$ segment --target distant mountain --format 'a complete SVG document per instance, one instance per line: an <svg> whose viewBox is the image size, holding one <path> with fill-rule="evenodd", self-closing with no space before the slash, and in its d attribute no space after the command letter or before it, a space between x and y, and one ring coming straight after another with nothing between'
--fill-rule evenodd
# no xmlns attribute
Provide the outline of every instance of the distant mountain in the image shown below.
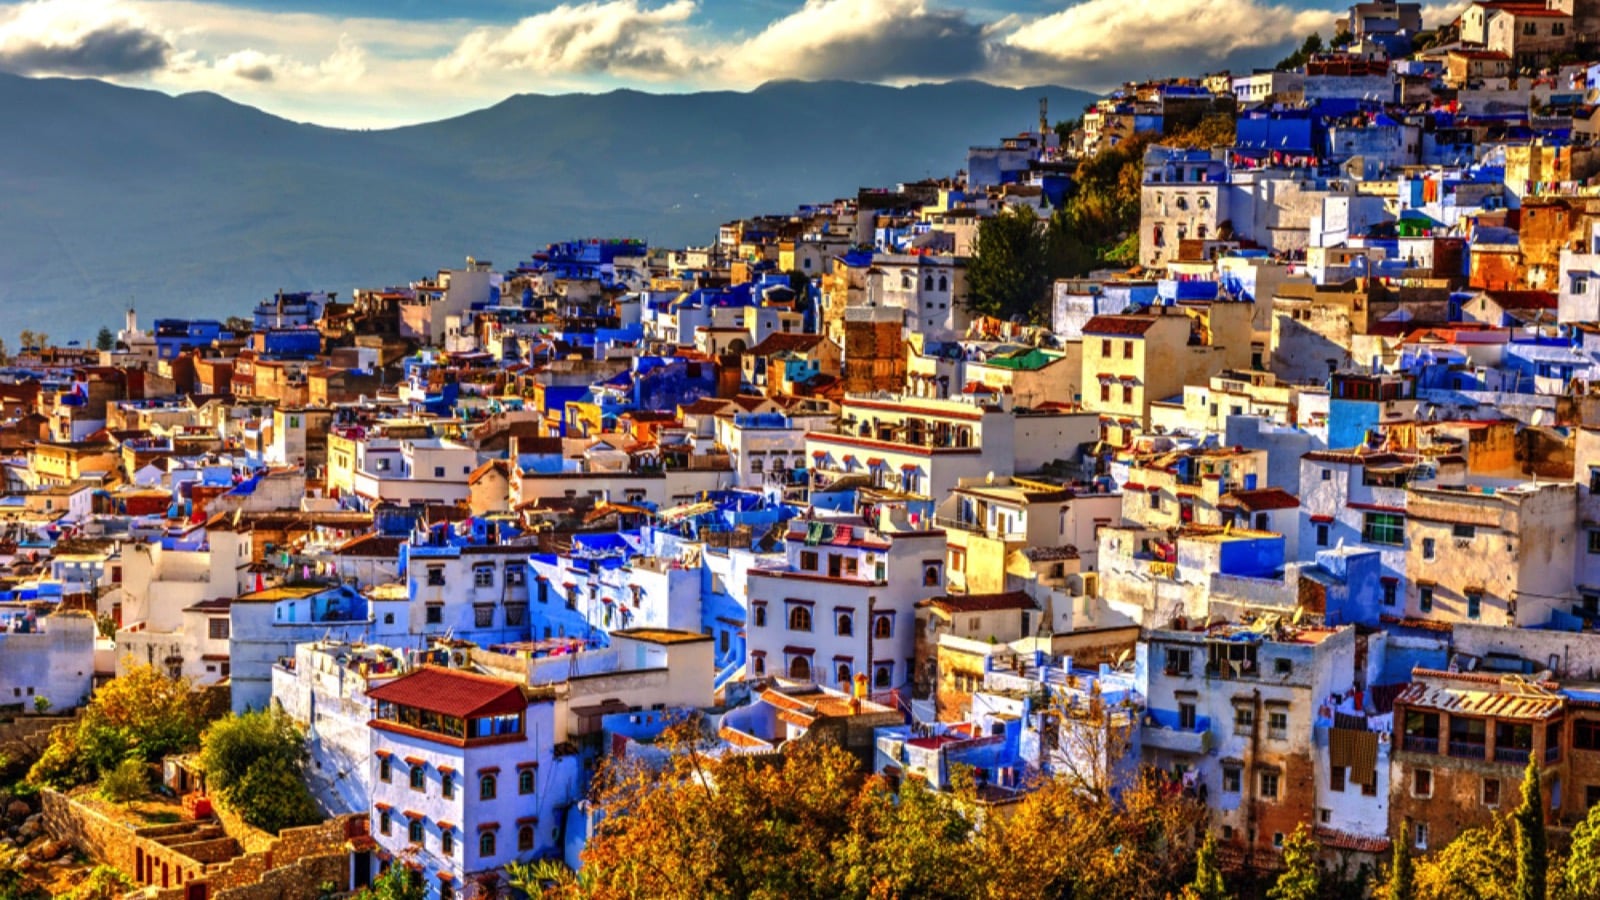
<svg viewBox="0 0 1600 900"><path fill-rule="evenodd" d="M583 236L636 236L663 245L705 243L725 220L853 194L855 189L948 174L963 166L968 145L989 143L1033 126L1041 95L1060 118L1076 114L1093 96L1061 88L1008 89L969 81L898 88L843 82L776 82L747 93L517 95L484 110L450 119L388 130L350 131L294 123L211 94L168 95L84 80L0 77L0 107L10 128L0 148L0 333L10 343L21 328L44 330L56 338L90 338L102 323L115 327L131 300L146 323L158 315L238 315L278 288L339 290L399 283L476 256L506 267L550 241Z"/></svg>

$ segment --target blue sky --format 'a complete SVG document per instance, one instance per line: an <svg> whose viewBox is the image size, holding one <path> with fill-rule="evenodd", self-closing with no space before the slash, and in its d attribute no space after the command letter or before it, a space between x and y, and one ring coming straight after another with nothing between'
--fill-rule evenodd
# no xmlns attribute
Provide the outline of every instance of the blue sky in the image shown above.
<svg viewBox="0 0 1600 900"><path fill-rule="evenodd" d="M752 88L768 80L838 78L898 84L971 78L1012 85L1055 84L1101 90L1131 79L1270 64L1313 29L1329 35L1336 12L1303 0L985 0L969 7L932 0L452 0L333 0L314 4L256 0L0 0L0 71L39 76L91 77L174 93L207 90L295 119L345 127L383 127L445 117L483 107L518 92L560 93L632 87L655 92ZM1429 25L1453 15L1453 8L1425 7Z"/></svg>

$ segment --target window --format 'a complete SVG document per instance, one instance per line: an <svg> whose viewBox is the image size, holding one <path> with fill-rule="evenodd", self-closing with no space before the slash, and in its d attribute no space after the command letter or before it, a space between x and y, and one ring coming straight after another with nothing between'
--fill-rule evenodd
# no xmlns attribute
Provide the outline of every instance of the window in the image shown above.
<svg viewBox="0 0 1600 900"><path fill-rule="evenodd" d="M497 780L495 774L483 774L479 780L479 788L480 800L491 800L495 799L497 790Z"/></svg>
<svg viewBox="0 0 1600 900"><path fill-rule="evenodd" d="M1109 339L1102 339L1101 344L1101 356L1108 358L1112 356L1112 341Z"/></svg>
<svg viewBox="0 0 1600 900"><path fill-rule="evenodd" d="M874 689L887 689L893 686L893 664L880 664L875 667L874 678Z"/></svg>
<svg viewBox="0 0 1600 900"><path fill-rule="evenodd" d="M1123 353L1122 352L1123 359L1134 359L1134 344L1132 340L1125 340L1122 345Z"/></svg>
<svg viewBox="0 0 1600 900"><path fill-rule="evenodd" d="M481 564L473 567L473 578L475 587L492 587L494 584L494 566L487 564Z"/></svg>
<svg viewBox="0 0 1600 900"><path fill-rule="evenodd" d="M1344 792L1346 785L1346 767L1340 766L1330 768L1330 777L1329 790L1336 792Z"/></svg>
<svg viewBox="0 0 1600 900"><path fill-rule="evenodd" d="M1329 469L1322 469L1320 473L1322 481L1330 481L1332 477L1332 471Z"/></svg>
<svg viewBox="0 0 1600 900"><path fill-rule="evenodd" d="M411 765L409 772L409 777L410 787L414 790L421 791L425 790L426 774L426 770L424 766L420 765Z"/></svg>
<svg viewBox="0 0 1600 900"><path fill-rule="evenodd" d="M1149 491L1148 498L1149 507L1154 510L1160 510L1162 505L1162 499L1159 491Z"/></svg>
<svg viewBox="0 0 1600 900"><path fill-rule="evenodd" d="M1432 784L1431 769L1415 769L1413 773L1411 791L1413 796L1419 798L1430 798L1432 794Z"/></svg>
<svg viewBox="0 0 1600 900"><path fill-rule="evenodd" d="M1330 538L1329 531L1329 526L1325 524L1318 524L1316 527L1316 544L1320 547L1328 547Z"/></svg>
<svg viewBox="0 0 1600 900"><path fill-rule="evenodd" d="M534 793L535 783L535 772L531 769L522 769L518 775L518 793L521 795L528 795Z"/></svg>
<svg viewBox="0 0 1600 900"><path fill-rule="evenodd" d="M480 857L491 857L495 854L496 846L495 835L493 831L484 831L479 838L479 851Z"/></svg>
<svg viewBox="0 0 1600 900"><path fill-rule="evenodd" d="M1474 591L1466 593L1466 597L1467 617L1474 620L1479 619L1481 614L1482 593Z"/></svg>
<svg viewBox="0 0 1600 900"><path fill-rule="evenodd" d="M1590 751L1600 750L1600 720L1586 719L1575 719L1573 723L1573 748Z"/></svg>
<svg viewBox="0 0 1600 900"><path fill-rule="evenodd" d="M427 584L430 586L443 586L446 584L444 566L429 566L427 569Z"/></svg>
<svg viewBox="0 0 1600 900"><path fill-rule="evenodd" d="M753 668L754 674L757 678L764 677L765 673L765 664L764 657L760 656L753 656Z"/></svg>
<svg viewBox="0 0 1600 900"><path fill-rule="evenodd" d="M525 585L526 581L526 570L518 566L513 565L506 568L505 578L507 586L519 587Z"/></svg>
<svg viewBox="0 0 1600 900"><path fill-rule="evenodd" d="M392 766L390 758L387 756L380 757L379 768L379 780L385 782L390 782L392 777Z"/></svg>
<svg viewBox="0 0 1600 900"><path fill-rule="evenodd" d="M380 810L379 819L379 830L381 834L387 835L391 833L391 813L387 810Z"/></svg>
<svg viewBox="0 0 1600 900"><path fill-rule="evenodd" d="M1422 538L1422 556L1424 560L1431 561L1435 559L1435 539L1431 537Z"/></svg>
<svg viewBox="0 0 1600 900"><path fill-rule="evenodd" d="M1270 739L1287 740L1288 719L1287 712L1281 711L1273 711L1268 713L1268 735Z"/></svg>
<svg viewBox="0 0 1600 900"><path fill-rule="evenodd" d="M1225 793L1238 793L1241 788L1241 770L1237 767L1224 767L1222 771L1222 788Z"/></svg>
<svg viewBox="0 0 1600 900"><path fill-rule="evenodd" d="M1196 731L1197 719L1197 712L1196 705L1191 702L1179 702L1179 708L1178 725L1181 730L1188 731Z"/></svg>
<svg viewBox="0 0 1600 900"><path fill-rule="evenodd" d="M804 606L793 606L789 612L788 623L789 630L794 631L810 632L812 628L812 619L810 609Z"/></svg>
<svg viewBox="0 0 1600 900"><path fill-rule="evenodd" d="M1286 658L1280 657L1274 659L1274 673L1280 675L1287 675L1292 673L1293 667L1293 660Z"/></svg>
<svg viewBox="0 0 1600 900"><path fill-rule="evenodd" d="M1192 658L1192 651L1188 649L1172 648L1167 648L1165 670L1168 675L1187 675L1191 674Z"/></svg>
<svg viewBox="0 0 1600 900"><path fill-rule="evenodd" d="M530 825L524 825L519 827L518 834L518 852L528 852L534 850L534 828Z"/></svg>
<svg viewBox="0 0 1600 900"><path fill-rule="evenodd" d="M1419 822L1413 824L1413 831L1415 848L1419 850L1426 850L1428 847L1428 825L1424 822Z"/></svg>
<svg viewBox="0 0 1600 900"><path fill-rule="evenodd" d="M1367 513L1364 518L1363 537L1364 542L1397 546L1404 545L1404 516L1399 514L1379 513Z"/></svg>
<svg viewBox="0 0 1600 900"><path fill-rule="evenodd" d="M443 604L427 604L425 611L425 620L426 624L435 625L442 624L442 618Z"/></svg>
<svg viewBox="0 0 1600 900"><path fill-rule="evenodd" d="M408 826L408 839L411 844L423 844L425 835L424 824L420 819L411 819Z"/></svg>
<svg viewBox="0 0 1600 900"><path fill-rule="evenodd" d="M1470 540L1474 538L1476 533L1475 526L1468 524L1456 524L1452 526L1452 537L1459 540Z"/></svg>
<svg viewBox="0 0 1600 900"><path fill-rule="evenodd" d="M494 607L491 605L475 605L474 609L475 627L482 628L488 628L493 626L494 614Z"/></svg>
<svg viewBox="0 0 1600 900"><path fill-rule="evenodd" d="M800 568L805 571L816 571L818 567L818 554L814 551L801 551L799 560Z"/></svg>
<svg viewBox="0 0 1600 900"><path fill-rule="evenodd" d="M445 799L454 799L455 795L454 782L454 774L450 772L442 772L441 777L441 796Z"/></svg>
<svg viewBox="0 0 1600 900"><path fill-rule="evenodd" d="M518 627L523 625L526 617L527 605L523 603L506 604L505 610L506 625L509 627Z"/></svg>
<svg viewBox="0 0 1600 900"><path fill-rule="evenodd" d="M1125 384L1122 388L1122 403L1125 405L1131 405L1134 401L1134 388L1130 385Z"/></svg>
<svg viewBox="0 0 1600 900"><path fill-rule="evenodd" d="M212 618L208 620L209 624L209 637L214 640L225 640L229 638L229 620L225 618Z"/></svg>
<svg viewBox="0 0 1600 900"><path fill-rule="evenodd" d="M1235 735L1250 735L1254 729L1254 710L1248 707L1235 707Z"/></svg>
<svg viewBox="0 0 1600 900"><path fill-rule="evenodd" d="M1589 491L1594 494L1600 494L1600 466L1591 466L1589 470Z"/></svg>
<svg viewBox="0 0 1600 900"><path fill-rule="evenodd" d="M766 607L763 605L758 605L754 607L754 625L757 627L766 627Z"/></svg>
<svg viewBox="0 0 1600 900"><path fill-rule="evenodd" d="M1485 806L1496 807L1500 804L1500 780L1496 778L1484 778L1482 785L1482 801Z"/></svg>
<svg viewBox="0 0 1600 900"><path fill-rule="evenodd" d="M875 639L888 639L893 637L893 616L889 615L879 615L875 617L874 626L874 633L873 635Z"/></svg>
<svg viewBox="0 0 1600 900"><path fill-rule="evenodd" d="M842 636L849 636L853 635L853 622L850 613L842 613L837 616L836 631L837 635Z"/></svg>
<svg viewBox="0 0 1600 900"><path fill-rule="evenodd" d="M1260 775L1260 795L1265 798L1274 799L1278 796L1279 782L1279 774L1275 772L1262 772Z"/></svg>
<svg viewBox="0 0 1600 900"><path fill-rule="evenodd" d="M1600 554L1600 529L1587 531L1587 552L1590 554Z"/></svg>
<svg viewBox="0 0 1600 900"><path fill-rule="evenodd" d="M1385 579L1381 581L1382 603L1385 606L1395 606L1397 602L1397 594L1398 582L1393 579Z"/></svg>
<svg viewBox="0 0 1600 900"><path fill-rule="evenodd" d="M1419 609L1423 612L1427 612L1431 611L1433 603L1433 587L1430 585L1419 586Z"/></svg>
<svg viewBox="0 0 1600 900"><path fill-rule="evenodd" d="M1273 839L1273 845L1275 849L1282 850L1284 843L1284 834L1281 832L1274 832Z"/></svg>

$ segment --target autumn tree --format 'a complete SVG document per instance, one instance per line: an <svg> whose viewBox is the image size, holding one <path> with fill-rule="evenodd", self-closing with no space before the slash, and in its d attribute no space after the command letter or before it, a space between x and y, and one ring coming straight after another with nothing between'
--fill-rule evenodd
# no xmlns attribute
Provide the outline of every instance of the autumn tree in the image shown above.
<svg viewBox="0 0 1600 900"><path fill-rule="evenodd" d="M200 760L209 788L240 815L245 821L268 832L313 823L321 819L304 781L302 737L287 716L279 708L227 717L212 724L202 738Z"/></svg>
<svg viewBox="0 0 1600 900"><path fill-rule="evenodd" d="M100 779L98 790L102 797L115 803L126 804L145 797L149 792L150 786L148 765L136 757L129 757L107 772Z"/></svg>
<svg viewBox="0 0 1600 900"><path fill-rule="evenodd" d="M98 689L75 722L54 729L50 744L29 772L30 783L63 789L98 779L128 758L154 764L166 755L195 749L204 718L204 708L194 700L189 680L168 678L149 665L134 665L120 676Z"/></svg>
<svg viewBox="0 0 1600 900"><path fill-rule="evenodd" d="M1513 900L1516 869L1515 837L1509 817L1499 817L1488 827L1465 830L1446 846L1433 854L1417 859L1415 867L1416 900Z"/></svg>
<svg viewBox="0 0 1600 900"><path fill-rule="evenodd" d="M1516 844L1516 870L1515 893L1517 900L1547 900L1548 853L1541 781L1535 757L1530 753L1522 784L1521 803L1511 816L1515 824Z"/></svg>
<svg viewBox="0 0 1600 900"><path fill-rule="evenodd" d="M1321 865L1318 859L1320 847L1302 822L1285 840L1283 854L1285 868L1267 895L1270 900L1317 900L1321 891Z"/></svg>
<svg viewBox="0 0 1600 900"><path fill-rule="evenodd" d="M1037 215L1031 207L1017 205L980 222L973 246L973 256L967 265L968 304L972 312L1007 320L1020 317L1025 320L1037 319L1043 307L1049 282L1046 265L1045 234Z"/></svg>
<svg viewBox="0 0 1600 900"><path fill-rule="evenodd" d="M1217 856L1216 841L1214 834L1208 832L1196 857L1196 869L1193 881L1185 887L1181 895L1181 900L1227 900L1228 896Z"/></svg>
<svg viewBox="0 0 1600 900"><path fill-rule="evenodd" d="M844 897L875 897L965 898L980 894L984 884L972 877L979 871L971 840L972 824L961 812L958 798L929 789L921 779L907 780L896 793L881 777L870 780L852 805L848 827L833 854L834 880Z"/></svg>
<svg viewBox="0 0 1600 900"><path fill-rule="evenodd" d="M416 876L403 859L392 863L374 879L372 883L354 896L353 900L426 900L427 892L421 878Z"/></svg>

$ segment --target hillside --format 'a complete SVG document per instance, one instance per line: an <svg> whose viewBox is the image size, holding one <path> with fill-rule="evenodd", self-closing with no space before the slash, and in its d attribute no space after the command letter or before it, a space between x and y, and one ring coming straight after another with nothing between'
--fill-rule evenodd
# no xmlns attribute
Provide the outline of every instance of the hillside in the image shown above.
<svg viewBox="0 0 1600 900"><path fill-rule="evenodd" d="M622 90L600 95L520 95L461 117L389 130L348 131L294 123L211 94L172 96L85 80L0 77L0 109L7 110L13 138L0 144L0 231L0 338L31 327L62 337L88 338L100 324L115 324L131 299L142 315L233 315L278 288L349 289L404 281L473 255L507 265L548 241L587 235L631 235L669 246L708 240L727 219L850 194L857 188L950 173L963 165L965 148L1030 127L1041 95L1062 115L1079 110L1091 95L1059 88L1009 89L971 82L897 88L842 82L778 82L751 91L661 95ZM71 305L70 326L58 310Z"/></svg>

